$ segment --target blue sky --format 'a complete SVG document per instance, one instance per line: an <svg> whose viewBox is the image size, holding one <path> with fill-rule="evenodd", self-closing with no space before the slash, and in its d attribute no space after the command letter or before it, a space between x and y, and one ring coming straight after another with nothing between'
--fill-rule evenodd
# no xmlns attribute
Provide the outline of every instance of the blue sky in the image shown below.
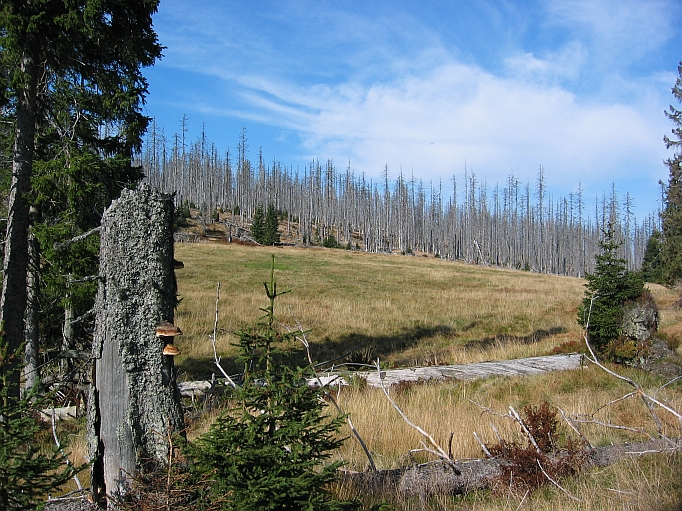
<svg viewBox="0 0 682 511"><path fill-rule="evenodd" d="M534 183L542 164L547 184L554 197L566 196L582 185L589 210L595 196L614 187L619 194L631 193L638 219L659 207L659 180L667 181L666 150L661 137L673 128L663 113L674 100L671 93L682 56L682 2L674 0L403 1L257 1L162 0L153 24L165 49L164 58L146 72L150 86L145 113L154 118L170 140L180 129L182 115L187 115L189 142L196 140L204 124L207 137L222 153L228 149L235 155L240 130L246 127L250 160L256 160L260 148L267 163L275 160L302 170L311 159L332 160L341 171L350 163L355 174L378 178L387 164L391 178L401 172L451 188L452 175L462 181L465 165L491 188L512 173L521 181Z"/></svg>

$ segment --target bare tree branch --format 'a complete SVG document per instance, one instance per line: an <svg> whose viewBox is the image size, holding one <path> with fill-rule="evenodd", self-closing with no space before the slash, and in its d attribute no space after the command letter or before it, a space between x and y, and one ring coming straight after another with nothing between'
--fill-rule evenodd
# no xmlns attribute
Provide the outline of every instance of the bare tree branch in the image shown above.
<svg viewBox="0 0 682 511"><path fill-rule="evenodd" d="M560 407L558 409L564 419L572 430L577 433L585 444L592 450L593 446L589 441L583 434L575 424L571 417L567 416L564 411Z"/></svg>
<svg viewBox="0 0 682 511"><path fill-rule="evenodd" d="M475 438L488 458L494 458L494 457L487 448L478 435L474 430L473 434Z"/></svg>
<svg viewBox="0 0 682 511"><path fill-rule="evenodd" d="M57 243L53 245L54 250L62 250L77 242L81 241L98 232L102 229L98 226L98 227L94 228L71 239L63 242Z"/></svg>
<svg viewBox="0 0 682 511"><path fill-rule="evenodd" d="M429 440L430 443L436 448L438 457L447 463L454 471L458 475L462 473L460 471L455 465L451 458L433 438L431 435L412 422L410 420L406 415L397 405L390 395L385 386L381 377L381 373L379 359L376 360L376 368L379 375L382 390L390 403L393 407L401 416L406 423L412 427Z"/></svg>
<svg viewBox="0 0 682 511"><path fill-rule="evenodd" d="M51 416L52 430L54 440L58 450L62 455L64 459L67 466L72 468L72 464L71 462L62 448L57 434L56 427L56 414L53 408ZM80 481L77 473L74 473L73 479L75 481L79 491L83 491L83 487Z"/></svg>
<svg viewBox="0 0 682 511"><path fill-rule="evenodd" d="M584 334L584 339L591 356L586 358L609 374L627 383L636 389L635 393L639 394L641 398L644 402L657 425L660 435L663 436L662 431L662 424L651 404L653 403L667 411L676 417L682 427L682 414L676 410L655 398L647 394L640 385L630 378L623 376L609 369L600 363L589 341L588 331L593 303L597 296L595 293L591 298Z"/></svg>
<svg viewBox="0 0 682 511"><path fill-rule="evenodd" d="M644 429L640 429L631 427L607 423L593 419L586 419L579 417L573 417L574 421L585 424L594 424L608 428L620 430L634 432L646 436L650 440L654 440L654 437L647 433Z"/></svg>
<svg viewBox="0 0 682 511"><path fill-rule="evenodd" d="M302 326L298 324L301 335L295 337L304 345L309 363L310 367L313 368L314 374L319 386L325 395L330 401L341 415L345 416L352 433L361 446L367 457L371 471L377 471L376 466L372 456L367 446L354 425L350 417L340 406L335 398L326 389L327 386L323 385L314 367L309 344Z"/></svg>
<svg viewBox="0 0 682 511"><path fill-rule="evenodd" d="M538 453L541 451L536 441L531 433L528 429L516 410L511 406L509 406L510 413L512 418L517 421L533 446Z"/></svg>
<svg viewBox="0 0 682 511"><path fill-rule="evenodd" d="M216 297L215 316L213 333L211 339L214 355L214 362L215 364L231 386L235 389L237 387L235 383L225 371L220 364L221 358L217 354L216 342L217 336L217 330L219 310L220 287L220 283L218 281L217 286Z"/></svg>
<svg viewBox="0 0 682 511"><path fill-rule="evenodd" d="M574 496L564 488L548 474L542 466L540 460L537 460L537 463L542 472L549 481L553 484L571 499L577 502L582 502L582 500Z"/></svg>

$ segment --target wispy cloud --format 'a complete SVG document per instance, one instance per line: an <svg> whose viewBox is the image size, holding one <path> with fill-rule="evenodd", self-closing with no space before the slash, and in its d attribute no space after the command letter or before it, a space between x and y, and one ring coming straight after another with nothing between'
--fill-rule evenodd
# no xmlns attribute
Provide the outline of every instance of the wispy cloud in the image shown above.
<svg viewBox="0 0 682 511"><path fill-rule="evenodd" d="M594 178L595 168L610 178L622 177L632 160L661 156L660 133L665 121L651 122L647 115L633 106L580 104L574 95L558 87L547 87L514 79L497 77L476 67L457 63L448 63L423 76L411 76L390 84L376 84L361 92L351 88L352 93L325 94L317 103L327 102L315 115L305 117L299 128L310 157L322 154L338 158L351 158L357 166L378 173L386 162L395 170L400 166L417 169L420 174L444 178L461 169L465 160L493 180L502 179L512 168L522 175L533 175L542 163L555 174L554 181L567 185ZM308 89L306 97L316 97L316 91ZM286 102L293 103L293 98L285 97Z"/></svg>
<svg viewBox="0 0 682 511"><path fill-rule="evenodd" d="M573 37L580 38L589 43L594 61L613 66L626 66L657 50L670 39L675 30L674 23L680 9L679 3L673 0L547 0L547 23L551 26L558 26L568 29Z"/></svg>
<svg viewBox="0 0 682 511"><path fill-rule="evenodd" d="M213 80L212 92L193 90L184 107L241 123L246 119L279 130L301 160L332 158L340 164L350 159L356 170L378 175L386 162L393 171L412 169L426 180L446 179L463 168L465 161L490 182L503 181L511 170L522 179L532 180L541 164L546 167L549 181L566 189L574 189L578 182L601 189L614 180L627 183L651 181L653 190L664 173L661 163L666 153L660 138L670 129L663 114L676 73L642 65L679 35L679 6L672 0L540 0L540 9L507 2L480 2L472 18L450 10L451 27L438 17L438 9L400 10L392 4L356 4L352 10L330 2L285 2L271 9L244 9L244 13L217 9L214 2L193 2L191 8L180 0L167 0L161 41L169 47L166 65ZM482 55L479 42L489 38L490 46Z"/></svg>

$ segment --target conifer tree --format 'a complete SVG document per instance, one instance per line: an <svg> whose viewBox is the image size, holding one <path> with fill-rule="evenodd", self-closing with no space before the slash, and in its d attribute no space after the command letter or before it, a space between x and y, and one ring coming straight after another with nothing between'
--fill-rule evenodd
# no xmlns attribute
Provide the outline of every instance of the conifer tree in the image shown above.
<svg viewBox="0 0 682 511"><path fill-rule="evenodd" d="M47 161L57 155L63 155L68 166L71 155L83 148L89 149L91 155L107 158L117 155L130 159L134 151L139 150L148 120L140 111L148 88L141 69L154 63L162 53L150 19L157 9L158 0L45 0L38 2L22 0L4 0L0 5L0 73L13 128L12 170L8 204L3 285L0 294L0 317L6 324L6 339L11 349L16 350L23 340L23 323L26 306L26 286L28 262L29 195L35 160ZM18 374L14 373L16 391L18 395Z"/></svg>
<svg viewBox="0 0 682 511"><path fill-rule="evenodd" d="M264 216L262 207L258 206L252 218L251 231L251 236L257 243L264 244L265 226Z"/></svg>
<svg viewBox="0 0 682 511"><path fill-rule="evenodd" d="M664 278L667 284L674 285L682 279L682 111L670 105L669 110L664 113L673 122L672 137L664 136L664 141L667 149L674 149L674 154L669 158L665 162L669 169L669 181L666 189L664 210L662 214L663 226L663 238L662 257ZM678 67L679 75L672 90L672 94L678 102L682 103L682 61Z"/></svg>
<svg viewBox="0 0 682 511"><path fill-rule="evenodd" d="M644 281L647 282L662 284L664 283L663 273L662 252L662 233L656 229L650 236L646 246L643 258L641 271Z"/></svg>
<svg viewBox="0 0 682 511"><path fill-rule="evenodd" d="M277 212L273 204L269 204L266 213L264 225L263 245L274 245L280 243L280 236L278 231L279 223Z"/></svg>
<svg viewBox="0 0 682 511"><path fill-rule="evenodd" d="M15 396L13 390L12 373L21 369L20 361L23 355L20 351L10 352L7 342L0 336L0 511L33 510L45 497L48 492L61 486L74 476L74 468L66 465L62 455L56 447L42 449L36 438L41 429L36 417L41 406L46 406L44 398L40 398L32 391L20 398Z"/></svg>
<svg viewBox="0 0 682 511"><path fill-rule="evenodd" d="M584 276L587 280L584 299L579 311L579 316L578 320L581 326L588 328L588 335L591 343L599 350L606 348L609 342L618 338L621 334L621 327L624 303L640 298L644 290L644 282L639 272L631 272L627 270L627 261L618 257L616 252L620 244L614 240L613 224L609 224L600 243L601 253L596 256L596 263L595 272Z"/></svg>
<svg viewBox="0 0 682 511"><path fill-rule="evenodd" d="M327 463L332 451L342 445L338 433L343 417L330 418L325 413L320 390L308 388L305 378L310 376L311 368L291 368L275 362L275 355L294 340L294 334L277 329L274 311L275 299L285 293L278 292L274 278L274 259L273 255L270 283L264 283L269 302L259 323L253 328L239 332L239 346L244 367L243 385L235 390L233 406L218 418L209 431L198 439L190 449L202 475L210 474L215 481L212 491L223 498L223 509L245 511L325 510L350 509L350 505L331 500L327 487L334 477L340 462Z"/></svg>

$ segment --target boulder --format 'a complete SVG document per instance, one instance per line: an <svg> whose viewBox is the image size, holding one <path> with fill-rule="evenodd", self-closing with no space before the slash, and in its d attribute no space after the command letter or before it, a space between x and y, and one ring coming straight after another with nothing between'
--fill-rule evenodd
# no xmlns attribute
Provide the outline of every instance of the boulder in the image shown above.
<svg viewBox="0 0 682 511"><path fill-rule="evenodd" d="M658 329L659 315L659 311L658 307L650 294L646 293L636 301L625 303L621 328L624 335L631 339L640 343L647 342Z"/></svg>

